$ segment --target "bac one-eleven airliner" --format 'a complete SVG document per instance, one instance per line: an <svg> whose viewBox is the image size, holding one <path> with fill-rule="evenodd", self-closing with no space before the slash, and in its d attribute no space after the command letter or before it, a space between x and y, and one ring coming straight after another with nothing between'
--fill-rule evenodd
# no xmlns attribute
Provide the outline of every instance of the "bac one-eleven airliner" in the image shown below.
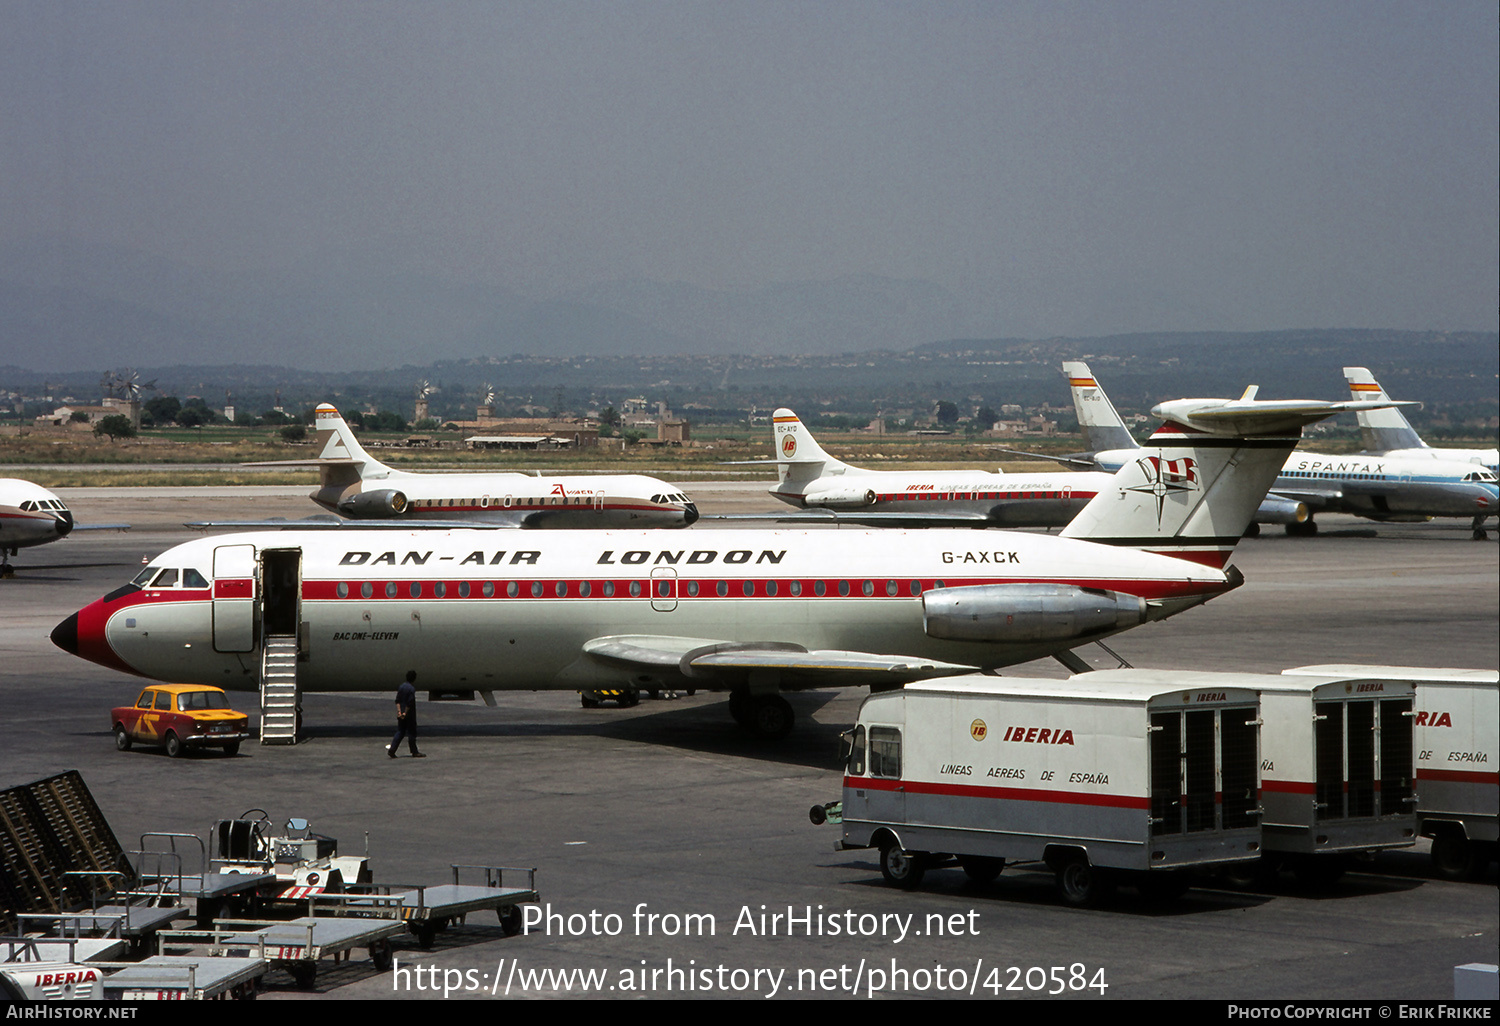
<svg viewBox="0 0 1500 1026"><path fill-rule="evenodd" d="M63 620L51 634L58 647L102 665L149 678L250 690L260 687L265 652L290 644L297 652L297 688L314 691L360 691L416 667L424 686L440 690L590 690L634 686L730 691L734 718L765 736L785 734L793 714L781 691L851 685L882 687L1050 656L1183 611L1231 590L1243 580L1227 560L1304 425L1360 404L1299 401L1179 400L1155 408L1164 425L1058 536L968 529L503 532L469 529L244 532L195 540L163 552L136 579ZM163 570L180 570L169 588L156 582Z"/></svg>

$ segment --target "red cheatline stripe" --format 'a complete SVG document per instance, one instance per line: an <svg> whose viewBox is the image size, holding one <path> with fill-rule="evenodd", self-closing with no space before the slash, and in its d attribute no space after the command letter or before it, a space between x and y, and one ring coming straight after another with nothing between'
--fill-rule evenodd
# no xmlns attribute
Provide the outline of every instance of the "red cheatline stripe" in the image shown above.
<svg viewBox="0 0 1500 1026"><path fill-rule="evenodd" d="M1316 783L1300 781L1282 781L1262 780L1262 791L1270 793L1306 794L1316 794Z"/></svg>
<svg viewBox="0 0 1500 1026"><path fill-rule="evenodd" d="M1149 809L1149 798L1143 796L1115 795L1073 791L1063 791L971 785L956 785L886 779L845 776L844 787L893 792L899 790L909 795L914 794L1033 801L1063 804L1142 809Z"/></svg>
<svg viewBox="0 0 1500 1026"><path fill-rule="evenodd" d="M1489 784L1493 785L1500 784L1500 772L1494 772L1418 769L1416 776L1419 781L1459 782Z"/></svg>

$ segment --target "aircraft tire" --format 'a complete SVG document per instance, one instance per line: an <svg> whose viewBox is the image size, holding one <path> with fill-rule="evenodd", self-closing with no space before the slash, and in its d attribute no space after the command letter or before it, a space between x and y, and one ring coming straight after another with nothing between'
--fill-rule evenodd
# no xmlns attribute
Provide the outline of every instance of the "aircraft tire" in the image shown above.
<svg viewBox="0 0 1500 1026"><path fill-rule="evenodd" d="M779 695L752 696L748 704L746 725L759 737L771 740L778 740L787 736L792 730L795 719L794 711L788 702Z"/></svg>

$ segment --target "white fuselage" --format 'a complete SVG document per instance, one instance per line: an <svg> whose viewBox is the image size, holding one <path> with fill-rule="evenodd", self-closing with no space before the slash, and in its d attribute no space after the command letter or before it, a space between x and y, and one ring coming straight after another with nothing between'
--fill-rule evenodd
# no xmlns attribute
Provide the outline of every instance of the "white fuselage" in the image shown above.
<svg viewBox="0 0 1500 1026"><path fill-rule="evenodd" d="M680 641L797 643L809 649L898 654L988 667L1026 661L1080 642L999 643L937 640L925 631L923 593L978 584L1052 582L1140 596L1157 619L1234 587L1222 570L1166 556L1052 536L974 530L858 531L852 530L562 533L479 530L342 530L338 532L271 531L202 538L157 556L138 581L151 582L157 569L180 568L177 581L207 581L207 587L126 587L82 609L53 632L59 647L102 664L155 679L246 689L258 686L260 624L274 616L300 624L304 647L297 678L304 690L382 689L409 667L419 670L425 687L487 689L578 689L630 682L623 670L586 656L583 646L597 639L631 634ZM261 602L275 586L294 607L274 613Z"/></svg>
<svg viewBox="0 0 1500 1026"><path fill-rule="evenodd" d="M771 491L775 497L794 506L925 514L968 513L1002 526L1065 526L1109 481L1112 475L1096 472L1033 474L999 474L980 471L929 472L917 471L874 471L845 466L829 469L814 479L798 479L795 465Z"/></svg>
<svg viewBox="0 0 1500 1026"><path fill-rule="evenodd" d="M359 513L350 514L347 503L358 494L393 490L404 496L405 510L399 515L410 520L514 520L525 517L530 525L565 528L632 527L684 527L697 519L697 511L685 494L657 479L639 475L581 475L540 477L512 472L464 473L414 473L380 468L352 484L324 486L312 493L313 500L330 511L360 519Z"/></svg>

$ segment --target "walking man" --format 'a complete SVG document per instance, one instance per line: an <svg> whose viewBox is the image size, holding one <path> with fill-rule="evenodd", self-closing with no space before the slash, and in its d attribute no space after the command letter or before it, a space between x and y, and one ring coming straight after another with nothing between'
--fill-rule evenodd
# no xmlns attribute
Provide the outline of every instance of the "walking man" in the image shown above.
<svg viewBox="0 0 1500 1026"><path fill-rule="evenodd" d="M417 758L426 757L417 748L417 703L415 687L416 670L408 670L403 683L399 685L395 700L397 719L397 728L393 740L387 749L390 758L397 758L396 751L403 737L407 739L410 755Z"/></svg>

